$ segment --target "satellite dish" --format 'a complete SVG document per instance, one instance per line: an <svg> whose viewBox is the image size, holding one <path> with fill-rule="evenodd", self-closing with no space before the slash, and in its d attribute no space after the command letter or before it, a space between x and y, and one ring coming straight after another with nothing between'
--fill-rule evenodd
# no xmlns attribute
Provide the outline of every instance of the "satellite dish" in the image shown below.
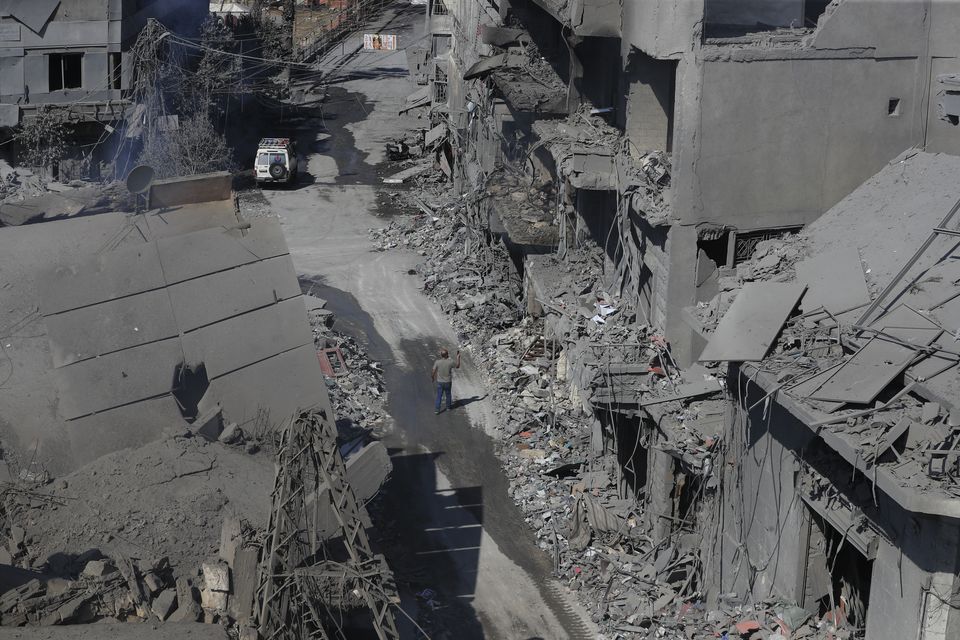
<svg viewBox="0 0 960 640"><path fill-rule="evenodd" d="M141 165L134 168L129 174L126 180L126 186L129 192L136 194L141 194L147 192L154 181L155 173L153 168L147 165Z"/></svg>

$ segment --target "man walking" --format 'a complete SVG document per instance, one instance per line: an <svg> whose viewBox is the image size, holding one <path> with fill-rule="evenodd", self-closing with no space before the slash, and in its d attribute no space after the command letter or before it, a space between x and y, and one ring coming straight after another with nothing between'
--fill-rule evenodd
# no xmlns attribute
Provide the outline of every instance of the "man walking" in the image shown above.
<svg viewBox="0 0 960 640"><path fill-rule="evenodd" d="M435 414L441 413L441 404L444 393L446 394L446 410L452 410L452 369L460 367L461 354L458 349L455 363L450 357L447 349L440 349L440 358L434 362L431 374L431 379L436 385Z"/></svg>

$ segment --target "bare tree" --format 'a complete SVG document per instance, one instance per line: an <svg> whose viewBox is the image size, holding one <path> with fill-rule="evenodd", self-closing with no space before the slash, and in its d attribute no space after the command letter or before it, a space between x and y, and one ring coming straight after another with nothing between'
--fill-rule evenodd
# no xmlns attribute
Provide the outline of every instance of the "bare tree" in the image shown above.
<svg viewBox="0 0 960 640"><path fill-rule="evenodd" d="M37 109L35 117L22 123L14 133L14 139L20 148L20 161L27 166L49 168L58 164L65 156L67 147L66 143L67 135L67 112L63 109L48 105L42 105Z"/></svg>
<svg viewBox="0 0 960 640"><path fill-rule="evenodd" d="M199 174L233 169L232 150L228 145L224 136L215 130L206 114L196 113L180 120L178 128L146 139L138 160L139 164L147 164L154 168L160 178Z"/></svg>

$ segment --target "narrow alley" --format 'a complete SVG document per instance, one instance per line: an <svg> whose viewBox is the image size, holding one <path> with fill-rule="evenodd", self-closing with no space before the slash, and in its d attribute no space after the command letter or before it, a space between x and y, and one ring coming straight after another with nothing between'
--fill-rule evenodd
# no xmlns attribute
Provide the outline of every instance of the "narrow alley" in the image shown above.
<svg viewBox="0 0 960 640"><path fill-rule="evenodd" d="M445 315L421 291L421 283L410 273L421 257L415 254L375 253L369 229L385 226L389 219L392 188L381 183L385 141L419 124L413 116L397 116L411 87L408 75L390 73L406 66L402 51L372 59L368 54L342 61L338 52L320 63L338 68L349 78L352 66L363 67L362 78L339 80L327 87L319 126L299 132L301 149L309 149L307 187L263 189L272 211L279 216L304 290L328 301L340 328L363 340L374 357L384 363L393 429L386 439L395 469L384 491L384 529L392 533L387 556L401 587L410 574L420 589L434 589L445 631L431 637L501 638L590 638L596 636L584 611L553 582L551 559L534 544L532 534L507 492L507 482L485 429L489 416L487 395L468 354L454 382L455 410L435 416L430 369L441 346L456 351L459 340ZM422 12L410 7L385 14L383 19L405 44L422 37ZM401 591L405 607L415 619L420 602L410 590ZM397 617L405 637L417 637L405 619Z"/></svg>

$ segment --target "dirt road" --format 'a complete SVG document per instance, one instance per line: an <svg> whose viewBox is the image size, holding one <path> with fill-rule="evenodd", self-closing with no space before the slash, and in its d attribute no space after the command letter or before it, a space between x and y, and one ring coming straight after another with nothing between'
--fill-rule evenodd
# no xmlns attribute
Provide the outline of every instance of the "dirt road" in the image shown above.
<svg viewBox="0 0 960 640"><path fill-rule="evenodd" d="M486 434L491 414L484 391L468 355L453 387L458 406L453 411L434 416L429 369L439 347L456 348L457 340L444 314L420 292L418 278L408 274L420 256L399 252L373 253L367 229L384 225L389 209L376 167L384 161L384 142L418 123L414 117L396 115L405 98L418 88L407 78L405 56L402 51L330 57L320 63L326 68L339 67L341 78L328 89L321 120L300 131L301 148L310 152L304 184L295 189L263 190L272 210L281 218L295 264L304 282L314 283L314 293L329 300L341 328L365 341L372 356L384 362L394 428L387 440L396 470L385 491L382 531L387 537L386 552L398 575L404 608L412 618L440 620L432 637L497 638L516 640L596 637L581 620L587 617L551 578L552 561L538 547L507 492L507 481L494 455L492 441ZM405 47L421 36L423 24L422 9L401 3L382 20ZM413 593L430 588L436 609ZM405 638L418 636L413 626L401 619Z"/></svg>

